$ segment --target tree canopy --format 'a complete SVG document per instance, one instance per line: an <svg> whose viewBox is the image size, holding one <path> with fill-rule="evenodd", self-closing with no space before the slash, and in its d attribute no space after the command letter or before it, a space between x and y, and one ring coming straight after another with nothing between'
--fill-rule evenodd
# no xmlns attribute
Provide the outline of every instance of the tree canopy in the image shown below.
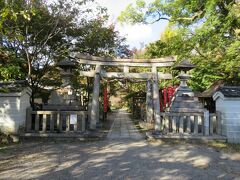
<svg viewBox="0 0 240 180"><path fill-rule="evenodd" d="M192 1L184 0L175 0L171 1L157 0L149 2L142 0L137 0L135 5L131 4L122 12L119 18L120 21L130 23L153 23L161 20L165 20L169 21L169 25L159 40L147 46L145 55L148 57L156 57L172 55L177 55L180 60L186 58L190 59L197 67L192 73L193 77L191 83L192 87L197 90L203 90L209 86L215 81L220 80L224 80L226 83L234 85L240 83L239 71L240 63L240 3L234 0L208 0L204 1L196 0Z"/></svg>
<svg viewBox="0 0 240 180"><path fill-rule="evenodd" d="M59 85L61 80L58 71L56 67L56 63L65 58L73 57L76 52L92 55L107 56L123 56L127 55L127 51L128 47L125 43L125 39L121 37L115 29L114 25L107 25L108 16L106 9L98 6L91 6L87 3L95 3L91 0L71 1L58 0L50 2L42 0L6 0L0 2L0 80L3 81L21 79L27 78L34 94L38 91L39 87L54 85Z"/></svg>

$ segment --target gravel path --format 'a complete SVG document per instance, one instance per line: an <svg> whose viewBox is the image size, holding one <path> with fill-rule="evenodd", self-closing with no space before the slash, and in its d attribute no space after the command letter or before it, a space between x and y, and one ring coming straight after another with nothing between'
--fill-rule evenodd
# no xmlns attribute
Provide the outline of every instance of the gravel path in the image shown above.
<svg viewBox="0 0 240 180"><path fill-rule="evenodd" d="M110 116L115 118L115 122L106 140L95 142L47 142L25 143L10 147L4 151L0 150L0 179L10 180L15 179L81 179L86 180L111 179L134 179L138 180L145 179L240 179L240 154L228 154L208 148L201 145L187 144L154 144L146 142L132 125L128 115L125 111L120 111Z"/></svg>

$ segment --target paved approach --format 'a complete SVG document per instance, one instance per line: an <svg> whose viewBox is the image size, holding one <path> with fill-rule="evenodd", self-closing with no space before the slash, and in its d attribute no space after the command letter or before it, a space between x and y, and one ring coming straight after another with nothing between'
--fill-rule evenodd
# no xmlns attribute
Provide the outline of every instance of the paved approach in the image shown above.
<svg viewBox="0 0 240 180"><path fill-rule="evenodd" d="M201 145L187 144L182 143L178 144L171 144L167 143L159 144L152 144L145 141L141 135L136 130L129 119L129 114L124 111L117 111L109 117L116 119L106 140L102 141L80 143L78 142L44 142L26 143L17 145L4 150L0 150L0 179L12 180L17 179L80 179L86 180L115 179L125 180L132 179L140 180L143 179L235 179L240 179L240 154L227 154Z"/></svg>
<svg viewBox="0 0 240 180"><path fill-rule="evenodd" d="M114 121L110 130L107 136L108 141L109 140L124 139L124 138L129 139L136 140L140 140L143 138L133 124L130 118L129 117L129 113L123 110L118 110L120 111L115 111L114 113L110 114L109 118L113 118L114 120Z"/></svg>

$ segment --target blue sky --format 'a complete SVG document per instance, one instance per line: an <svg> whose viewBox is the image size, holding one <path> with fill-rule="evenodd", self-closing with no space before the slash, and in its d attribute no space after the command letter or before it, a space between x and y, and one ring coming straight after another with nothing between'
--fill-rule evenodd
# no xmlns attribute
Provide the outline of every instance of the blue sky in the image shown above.
<svg viewBox="0 0 240 180"><path fill-rule="evenodd" d="M157 23L150 25L121 25L121 24L117 22L117 17L120 15L121 11L125 9L128 4L133 3L136 1L134 0L96 0L97 3L102 6L107 8L110 16L110 23L115 23L116 25L116 30L118 30L119 31L121 36L123 36L127 38L127 42L130 46L131 48L135 47L139 48L141 47L141 43L147 44L150 42L156 41L160 38L160 34L163 32L166 27L168 22L166 21L161 21Z"/></svg>

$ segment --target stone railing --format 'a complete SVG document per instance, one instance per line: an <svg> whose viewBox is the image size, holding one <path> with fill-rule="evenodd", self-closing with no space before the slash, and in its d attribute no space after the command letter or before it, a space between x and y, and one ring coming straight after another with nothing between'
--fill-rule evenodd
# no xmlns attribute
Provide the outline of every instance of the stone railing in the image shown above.
<svg viewBox="0 0 240 180"><path fill-rule="evenodd" d="M26 132L30 132L51 133L72 132L81 132L85 131L87 111L34 111L30 108L27 109L26 126Z"/></svg>
<svg viewBox="0 0 240 180"><path fill-rule="evenodd" d="M171 112L161 113L161 125L163 132L168 133L180 133L196 135L206 135L204 136L213 135L221 135L221 119L220 113L211 113L209 114L207 110L206 112L202 113L197 112L195 113L175 113Z"/></svg>

